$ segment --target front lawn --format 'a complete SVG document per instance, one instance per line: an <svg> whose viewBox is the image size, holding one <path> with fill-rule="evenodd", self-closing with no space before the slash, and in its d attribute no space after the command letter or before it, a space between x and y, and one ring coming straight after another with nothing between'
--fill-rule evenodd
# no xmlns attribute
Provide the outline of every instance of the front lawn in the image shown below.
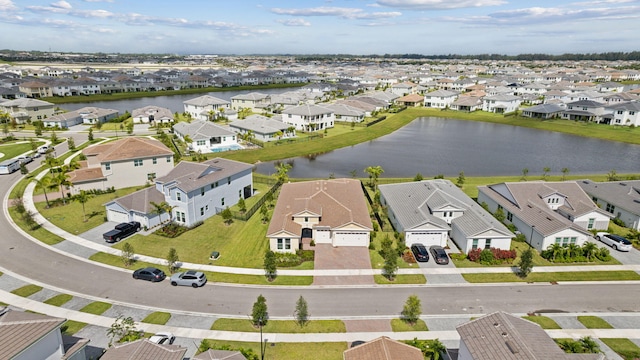
<svg viewBox="0 0 640 360"><path fill-rule="evenodd" d="M39 286L31 284L29 284L11 291L12 294L17 295L23 297L28 297L42 290L43 288Z"/></svg>
<svg viewBox="0 0 640 360"><path fill-rule="evenodd" d="M640 274L633 271L593 271L589 272L565 272L543 273L531 273L524 279L512 273L480 274L462 274L463 278L470 283L488 283L511 282L550 282L573 281L635 281L640 280Z"/></svg>
<svg viewBox="0 0 640 360"><path fill-rule="evenodd" d="M346 328L343 322L339 320L310 320L305 326L301 327L293 320L269 320L263 328L263 333L346 333ZM254 327L249 319L232 319L222 318L215 321L210 330L249 332L260 332L259 327Z"/></svg>
<svg viewBox="0 0 640 360"><path fill-rule="evenodd" d="M387 278L382 275L374 275L374 280L376 284L425 284L427 281L426 277L422 274L400 274L396 275L393 281L389 281Z"/></svg>
<svg viewBox="0 0 640 360"><path fill-rule="evenodd" d="M613 329L614 327L608 323L608 322L601 318L596 316L579 316L578 315L577 320L581 323L588 329Z"/></svg>
<svg viewBox="0 0 640 360"><path fill-rule="evenodd" d="M640 347L630 340L622 338L601 338L600 340L626 360L632 360L640 358Z"/></svg>
<svg viewBox="0 0 640 360"><path fill-rule="evenodd" d="M87 323L80 322L72 320L67 320L61 327L62 334L70 336L75 334L87 325Z"/></svg>
<svg viewBox="0 0 640 360"><path fill-rule="evenodd" d="M0 151L4 156L0 157L0 162L16 157L24 153L33 151L30 142L13 143L0 145ZM39 147L45 143L41 141L36 141L35 144ZM38 162L38 159L33 160Z"/></svg>
<svg viewBox="0 0 640 360"><path fill-rule="evenodd" d="M171 317L171 314L166 312L153 312L145 317L141 322L146 323L152 324L163 325L167 323Z"/></svg>
<svg viewBox="0 0 640 360"><path fill-rule="evenodd" d="M78 311L96 315L100 315L104 313L106 311L111 308L112 304L98 301L97 301L90 303L85 306L81 309Z"/></svg>
<svg viewBox="0 0 640 360"><path fill-rule="evenodd" d="M44 303L55 306L61 306L69 301L74 297L68 294L58 294L44 301Z"/></svg>
<svg viewBox="0 0 640 360"><path fill-rule="evenodd" d="M548 317L544 316L523 316L522 318L533 322L541 326L541 328L546 330L549 329L561 329L561 327L552 319Z"/></svg>

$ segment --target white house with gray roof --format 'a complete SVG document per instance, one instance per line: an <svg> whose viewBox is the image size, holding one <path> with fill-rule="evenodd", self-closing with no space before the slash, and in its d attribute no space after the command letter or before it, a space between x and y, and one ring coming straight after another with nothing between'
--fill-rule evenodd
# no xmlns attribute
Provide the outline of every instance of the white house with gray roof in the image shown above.
<svg viewBox="0 0 640 360"><path fill-rule="evenodd" d="M395 230L404 234L407 246L418 243L428 246L435 245L446 247L449 236L465 254L475 248L497 248L506 250L510 248L511 239L514 235L502 224L465 194L449 180L439 179L393 184L379 185L381 203L387 210L387 215Z"/></svg>
<svg viewBox="0 0 640 360"><path fill-rule="evenodd" d="M291 138L296 136L295 128L292 125L286 124L284 122L263 116L254 114L249 116L242 120L236 120L230 123L229 126L232 131L243 135L251 132L256 140L263 141L263 142L274 141L285 138Z"/></svg>
<svg viewBox="0 0 640 360"><path fill-rule="evenodd" d="M270 96L266 94L256 92L252 92L247 94L241 94L231 97L231 108L235 110L244 109L251 109L251 111L255 111L267 107L270 103Z"/></svg>
<svg viewBox="0 0 640 360"><path fill-rule="evenodd" d="M323 131L324 129L334 127L335 117L333 111L323 106L307 104L287 108L282 111L282 121L293 126L300 131Z"/></svg>
<svg viewBox="0 0 640 360"><path fill-rule="evenodd" d="M173 123L174 119L173 114L170 109L151 105L140 108L134 109L131 114L134 123L149 123L154 125L157 124L164 124Z"/></svg>
<svg viewBox="0 0 640 360"><path fill-rule="evenodd" d="M605 108L605 114L601 118L600 123L623 126L640 126L640 101L628 101L630 102L618 103Z"/></svg>
<svg viewBox="0 0 640 360"><path fill-rule="evenodd" d="M337 121L347 122L351 122L358 123L364 121L366 114L364 110L345 104L330 104L325 106L334 112L336 122Z"/></svg>
<svg viewBox="0 0 640 360"><path fill-rule="evenodd" d="M590 180L582 180L576 182L591 198L599 207L624 222L627 227L640 231L640 180L617 181L611 182L594 182Z"/></svg>
<svg viewBox="0 0 640 360"><path fill-rule="evenodd" d="M581 246L592 238L589 230L607 230L609 223L610 215L596 206L588 195L574 181L560 182L548 182L536 181L532 182L502 183L478 187L478 202L487 204L489 211L495 213L500 207L505 215L505 221L514 225L526 237L526 241L535 249L539 251L546 250L551 244L558 244L564 246L571 244Z"/></svg>
<svg viewBox="0 0 640 360"><path fill-rule="evenodd" d="M175 222L186 226L190 226L197 222L202 221L236 204L240 198L245 199L253 195L252 166L248 164L221 158L215 158L201 163L182 161L166 175L155 179L155 187L150 187L106 203L107 218L111 221L123 222L130 221L139 221L143 226L152 227L167 219L168 215L159 215L154 212L154 207L151 202L158 204L165 201L173 208L171 217Z"/></svg>
<svg viewBox="0 0 640 360"><path fill-rule="evenodd" d="M483 98L483 111L491 112L496 113L511 113L516 111L520 105L522 101L521 97L509 94L497 94L499 95L487 96Z"/></svg>
<svg viewBox="0 0 640 360"><path fill-rule="evenodd" d="M445 108L450 107L453 102L458 98L459 94L458 92L440 89L432 92L430 92L424 95L424 101L425 107L444 109Z"/></svg>
<svg viewBox="0 0 640 360"><path fill-rule="evenodd" d="M186 144L191 151L207 153L241 149L242 148L238 143L236 133L208 121L198 120L190 123L182 122L173 125L173 131L183 142L188 135L187 140L192 140Z"/></svg>
<svg viewBox="0 0 640 360"><path fill-rule="evenodd" d="M55 104L37 99L27 98L20 98L3 102L0 102L0 110L9 114L10 117L15 119L18 124L26 123L28 120L32 121L43 120L53 116L55 111Z"/></svg>
<svg viewBox="0 0 640 360"><path fill-rule="evenodd" d="M205 120L209 120L213 117L214 119L223 116L226 110L231 110L230 103L231 102L208 95L204 95L199 97L192 99L183 102L185 112L191 115L192 119Z"/></svg>

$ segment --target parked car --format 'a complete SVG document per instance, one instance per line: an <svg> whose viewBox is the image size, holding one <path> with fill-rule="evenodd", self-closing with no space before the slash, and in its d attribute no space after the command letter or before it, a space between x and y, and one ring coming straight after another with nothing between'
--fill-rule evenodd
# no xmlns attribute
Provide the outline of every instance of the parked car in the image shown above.
<svg viewBox="0 0 640 360"><path fill-rule="evenodd" d="M169 345L173 344L175 340L175 336L172 333L168 332L159 332L149 338L149 341L158 344L164 344Z"/></svg>
<svg viewBox="0 0 640 360"><path fill-rule="evenodd" d="M437 264L447 265L449 262L449 258L444 248L440 246L436 245L432 245L429 249L434 260Z"/></svg>
<svg viewBox="0 0 640 360"><path fill-rule="evenodd" d="M154 282L158 282L164 280L166 277L165 273L161 270L153 267L148 267L144 268L141 268L134 271L133 276L134 279L140 279L149 281Z"/></svg>
<svg viewBox="0 0 640 360"><path fill-rule="evenodd" d="M18 161L19 160L21 164L27 164L33 161L33 158L31 156L27 155L23 156L18 157Z"/></svg>
<svg viewBox="0 0 640 360"><path fill-rule="evenodd" d="M189 271L177 273L172 275L170 279L171 285L176 286L180 285L183 286L191 286L195 288L206 285L207 279L205 274L201 272L191 270Z"/></svg>
<svg viewBox="0 0 640 360"><path fill-rule="evenodd" d="M37 152L41 154L46 154L51 148L45 144L37 149Z"/></svg>
<svg viewBox="0 0 640 360"><path fill-rule="evenodd" d="M429 254L426 248L423 244L416 243L416 244L411 245L411 250L417 262L428 262L429 258Z"/></svg>
<svg viewBox="0 0 640 360"><path fill-rule="evenodd" d="M630 251L632 247L632 242L623 237L618 235L602 232L598 232L596 235L596 239L610 246L614 249L621 251Z"/></svg>
<svg viewBox="0 0 640 360"><path fill-rule="evenodd" d="M103 234L103 237L106 242L111 243L117 242L126 237L132 234L141 230L141 224L136 221L125 223L121 223L115 226L115 229Z"/></svg>

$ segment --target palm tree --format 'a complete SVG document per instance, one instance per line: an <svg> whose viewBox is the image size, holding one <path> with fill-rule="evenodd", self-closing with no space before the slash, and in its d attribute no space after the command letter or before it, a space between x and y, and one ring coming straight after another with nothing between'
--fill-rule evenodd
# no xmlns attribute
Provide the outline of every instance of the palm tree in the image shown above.
<svg viewBox="0 0 640 360"><path fill-rule="evenodd" d="M51 186L51 178L47 176L44 177L40 179L34 178L34 180L36 183L36 189L42 189L45 197L46 203L46 208L49 208L50 206L48 199L47 193L47 189Z"/></svg>
<svg viewBox="0 0 640 360"><path fill-rule="evenodd" d="M574 258L578 256L580 254L581 250L579 246L573 243L572 243L568 245L566 249L568 257L570 258Z"/></svg>
<svg viewBox="0 0 640 360"><path fill-rule="evenodd" d="M73 199L74 200L80 203L81 203L82 207L83 215L83 222L86 222L87 220L86 218L85 205L92 196L84 191L86 190L81 190L80 193L74 196Z"/></svg>
<svg viewBox="0 0 640 360"><path fill-rule="evenodd" d="M58 186L60 191L63 202L66 205L64 190L63 186L67 186L71 184L68 180L69 176L68 174L61 171L55 174L52 178L53 183L57 186Z"/></svg>
<svg viewBox="0 0 640 360"><path fill-rule="evenodd" d="M561 245L557 243L550 244L548 248L552 254L552 261L554 261L555 263L556 258L558 255L562 255L564 253L564 249Z"/></svg>
<svg viewBox="0 0 640 360"><path fill-rule="evenodd" d="M548 175L551 170L549 167L545 167L543 168L542 179L545 180L546 180L548 176Z"/></svg>
<svg viewBox="0 0 640 360"><path fill-rule="evenodd" d="M51 173L52 168L60 165L58 164L60 163L58 159L52 156L50 153L46 155L44 160L41 161L41 164L46 164L49 168Z"/></svg>
<svg viewBox="0 0 640 360"><path fill-rule="evenodd" d="M580 342L585 352L590 353L600 353L600 349L598 343L588 336L586 336L582 338L581 337Z"/></svg>
<svg viewBox="0 0 640 360"><path fill-rule="evenodd" d="M440 360L442 357L442 353L446 352L446 347L438 340L440 339L435 339L430 343L426 354L430 360Z"/></svg>
<svg viewBox="0 0 640 360"><path fill-rule="evenodd" d="M595 254L598 249L597 245L591 242L587 242L583 245L582 249L587 261L590 261L591 259Z"/></svg>
<svg viewBox="0 0 640 360"><path fill-rule="evenodd" d="M166 205L168 205L166 202L156 203L152 201L151 200L150 204L153 208L154 209L150 212L153 214L157 214L159 217L160 223L162 223L161 215L166 212Z"/></svg>
<svg viewBox="0 0 640 360"><path fill-rule="evenodd" d="M209 110L207 114L208 114L209 120L210 121L214 121L215 119L216 112L213 110Z"/></svg>
<svg viewBox="0 0 640 360"><path fill-rule="evenodd" d="M565 167L561 169L562 175L563 173L562 177L562 181L565 181L566 177L568 174L570 170L568 169L570 168Z"/></svg>

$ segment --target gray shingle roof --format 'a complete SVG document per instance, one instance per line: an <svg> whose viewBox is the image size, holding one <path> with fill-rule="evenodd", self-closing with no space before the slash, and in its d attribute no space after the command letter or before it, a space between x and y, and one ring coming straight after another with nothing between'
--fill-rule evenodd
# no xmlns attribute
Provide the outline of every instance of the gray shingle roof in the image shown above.
<svg viewBox="0 0 640 360"><path fill-rule="evenodd" d="M241 129L250 130L257 134L271 134L288 129L291 125L285 123L281 121L276 120L263 116L254 114L247 117L243 120L236 120L230 123L229 126L235 128Z"/></svg>
<svg viewBox="0 0 640 360"><path fill-rule="evenodd" d="M223 105L230 104L230 102L225 100L221 99L208 95L204 95L193 99L188 100L183 102L183 104L204 107L211 105Z"/></svg>
<svg viewBox="0 0 640 360"><path fill-rule="evenodd" d="M133 342L118 344L108 349L100 359L105 360L183 360L187 348L176 345L162 345L153 343L146 339L141 339Z"/></svg>
<svg viewBox="0 0 640 360"><path fill-rule="evenodd" d="M331 114L333 111L323 106L314 105L308 104L304 104L299 106L289 107L282 111L283 114L289 114L305 116L314 116L318 115Z"/></svg>
<svg viewBox="0 0 640 360"><path fill-rule="evenodd" d="M208 139L212 137L219 136L232 136L236 134L231 131L207 121L197 120L190 123L184 122L179 122L173 126L174 131L178 132L183 135L189 135L193 141L204 139Z"/></svg>
<svg viewBox="0 0 640 360"><path fill-rule="evenodd" d="M154 187L148 187L125 196L118 198L113 201L128 211L135 211L144 214L150 214L154 209L150 202L153 202L159 204L165 200L164 195Z"/></svg>
<svg viewBox="0 0 640 360"><path fill-rule="evenodd" d="M0 315L0 355L0 359L11 359L13 358L48 334L57 329L65 322L65 319L57 318L39 314L11 310L7 310L3 315Z"/></svg>
<svg viewBox="0 0 640 360"><path fill-rule="evenodd" d="M629 212L640 216L640 180L636 180L609 182L594 182L590 180L581 180L576 183L589 195L605 201Z"/></svg>
<svg viewBox="0 0 640 360"><path fill-rule="evenodd" d="M166 175L156 179L156 183L164 183L175 182L178 188L187 193L194 190L231 176L243 171L251 169L252 165L240 162L222 158L216 158L200 163L182 161Z"/></svg>

